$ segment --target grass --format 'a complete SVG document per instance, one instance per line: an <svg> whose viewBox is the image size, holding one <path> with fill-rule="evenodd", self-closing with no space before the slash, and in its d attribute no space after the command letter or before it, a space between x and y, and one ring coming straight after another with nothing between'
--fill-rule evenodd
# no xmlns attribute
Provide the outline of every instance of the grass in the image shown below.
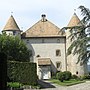
<svg viewBox="0 0 90 90"><path fill-rule="evenodd" d="M27 87L31 86L31 88L36 89L40 88L40 85L33 86L29 85L25 85L21 84L18 82L7 82L7 87L20 88L22 86Z"/></svg>
<svg viewBox="0 0 90 90"><path fill-rule="evenodd" d="M65 81L65 80L62 82L56 79L53 79L49 80L50 82L60 85L65 86L69 86L81 83L84 83L86 81L83 81L72 79L68 81Z"/></svg>
<svg viewBox="0 0 90 90"><path fill-rule="evenodd" d="M20 83L16 82L8 82L7 85L9 87L18 88L22 85Z"/></svg>

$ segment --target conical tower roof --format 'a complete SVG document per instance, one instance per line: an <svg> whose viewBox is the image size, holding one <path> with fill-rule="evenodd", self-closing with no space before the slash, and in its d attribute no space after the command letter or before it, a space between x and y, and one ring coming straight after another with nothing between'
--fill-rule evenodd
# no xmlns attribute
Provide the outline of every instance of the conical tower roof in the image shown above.
<svg viewBox="0 0 90 90"><path fill-rule="evenodd" d="M81 25L81 24L80 20L76 14L77 13L74 13L70 21L67 26L69 27L78 26L76 25Z"/></svg>
<svg viewBox="0 0 90 90"><path fill-rule="evenodd" d="M13 16L11 15L5 26L3 30L20 30Z"/></svg>

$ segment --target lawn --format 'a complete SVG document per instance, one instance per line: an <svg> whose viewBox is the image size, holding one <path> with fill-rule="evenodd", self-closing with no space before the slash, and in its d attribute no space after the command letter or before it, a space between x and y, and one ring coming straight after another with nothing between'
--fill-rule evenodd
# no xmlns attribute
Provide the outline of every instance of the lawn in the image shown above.
<svg viewBox="0 0 90 90"><path fill-rule="evenodd" d="M19 87L23 85L17 82L8 82L7 85L9 87L19 88Z"/></svg>
<svg viewBox="0 0 90 90"><path fill-rule="evenodd" d="M40 87L40 85L32 86L30 85L26 85L22 84L18 82L7 82L7 86L8 88L11 87L15 88L19 88L23 86L26 88L30 88L30 87L31 86L31 88L35 89L41 88Z"/></svg>
<svg viewBox="0 0 90 90"><path fill-rule="evenodd" d="M56 79L53 79L49 80L50 82L60 85L65 86L69 86L81 83L84 83L86 81L83 81L72 79L68 81L65 81L65 80L62 82Z"/></svg>

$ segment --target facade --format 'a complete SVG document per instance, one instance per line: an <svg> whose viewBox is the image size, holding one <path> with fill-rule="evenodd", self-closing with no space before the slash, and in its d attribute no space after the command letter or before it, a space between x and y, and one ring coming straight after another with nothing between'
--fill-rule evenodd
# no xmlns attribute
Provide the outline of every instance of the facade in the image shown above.
<svg viewBox="0 0 90 90"><path fill-rule="evenodd" d="M41 20L40 20L35 24L27 30L26 31L21 33L21 31L18 26L15 20L11 14L11 16L5 26L2 32L6 32L7 35L11 35L18 36L25 42L28 48L28 49L32 50L32 57L30 57L30 61L32 62L36 62L37 64L37 74L40 80L41 79L50 79L52 75L58 71L69 71L73 73L71 74L77 74L78 76L85 75L83 74L87 73L87 64L81 64L81 62L77 64L76 62L77 62L78 55L73 56L73 54L67 56L67 50L71 43L72 43L68 37L70 34L70 30L64 31L63 31L55 25L48 20L46 19L46 15L43 14L41 17ZM70 27L74 26L81 25L79 22L81 21L75 13L74 14L71 19L68 25Z"/></svg>

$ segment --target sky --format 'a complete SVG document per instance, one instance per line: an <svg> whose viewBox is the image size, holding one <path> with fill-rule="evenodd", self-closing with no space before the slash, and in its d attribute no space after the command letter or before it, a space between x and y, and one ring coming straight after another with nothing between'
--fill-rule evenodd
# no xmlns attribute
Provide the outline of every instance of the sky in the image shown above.
<svg viewBox="0 0 90 90"><path fill-rule="evenodd" d="M18 25L21 30L25 31L41 19L41 15L44 14L46 14L46 18L60 28L64 27L65 25L66 27L69 22L71 18L75 11L76 13L80 18L81 16L81 14L79 9L77 8L81 5L82 5L90 9L90 0L0 0L0 32L2 31L7 21L11 15L13 15Z"/></svg>
<svg viewBox="0 0 90 90"><path fill-rule="evenodd" d="M38 21L41 19L41 15L44 14L46 14L46 18L60 28L64 27L65 25L66 27L70 20L70 19L75 11L80 18L80 10L77 8L81 5L84 5L85 7L90 8L90 0L0 0L0 31L2 31L7 21L11 15L11 13L14 17L17 23L21 30L25 31L33 25ZM76 10L76 11L73 10L77 9Z"/></svg>

